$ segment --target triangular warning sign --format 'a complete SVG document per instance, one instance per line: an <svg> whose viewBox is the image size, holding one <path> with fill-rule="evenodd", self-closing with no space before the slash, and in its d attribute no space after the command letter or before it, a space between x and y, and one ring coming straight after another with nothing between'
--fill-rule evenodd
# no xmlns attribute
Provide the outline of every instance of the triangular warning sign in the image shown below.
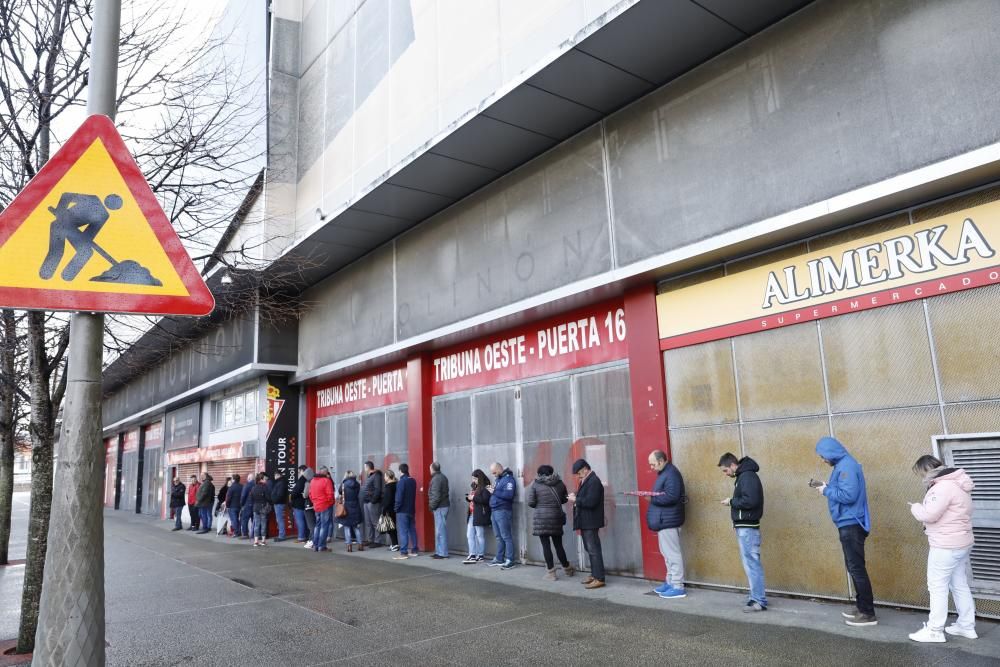
<svg viewBox="0 0 1000 667"><path fill-rule="evenodd" d="M191 260L111 120L107 116L91 115L0 215L0 306L27 309L185 315L207 315L214 307L214 299Z"/></svg>

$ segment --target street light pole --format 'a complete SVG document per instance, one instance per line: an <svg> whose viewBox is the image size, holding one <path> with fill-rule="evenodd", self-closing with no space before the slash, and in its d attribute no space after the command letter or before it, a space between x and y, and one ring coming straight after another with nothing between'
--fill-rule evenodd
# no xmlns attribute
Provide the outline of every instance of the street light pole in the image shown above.
<svg viewBox="0 0 1000 667"><path fill-rule="evenodd" d="M105 662L105 623L103 493L104 455L101 439L102 351L104 315L96 313L74 313L71 318L67 379L62 429L57 447L58 461L55 474L44 578L32 664L47 666L68 664L104 666ZM114 119L116 110L121 0L95 0L88 88L87 115L102 114Z"/></svg>

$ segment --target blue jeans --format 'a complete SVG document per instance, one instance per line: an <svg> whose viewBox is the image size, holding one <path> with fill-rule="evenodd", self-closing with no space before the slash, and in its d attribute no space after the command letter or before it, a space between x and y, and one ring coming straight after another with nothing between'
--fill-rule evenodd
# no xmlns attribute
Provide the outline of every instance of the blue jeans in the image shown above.
<svg viewBox="0 0 1000 667"><path fill-rule="evenodd" d="M344 535L346 544L350 545L354 543L362 544L362 533L361 526L353 526L343 525Z"/></svg>
<svg viewBox="0 0 1000 667"><path fill-rule="evenodd" d="M293 508L293 515L297 531L298 539L301 541L305 541L308 536L308 531L304 509Z"/></svg>
<svg viewBox="0 0 1000 667"><path fill-rule="evenodd" d="M175 522L174 527L178 529L182 529L182 525L181 516L183 507L175 507L174 512Z"/></svg>
<svg viewBox="0 0 1000 667"><path fill-rule="evenodd" d="M286 537L285 512L286 506L285 504L277 504L279 505L274 505L274 507L278 529L278 539L283 541Z"/></svg>
<svg viewBox="0 0 1000 667"><path fill-rule="evenodd" d="M316 512L317 520L315 535L313 541L313 549L317 551L322 548L326 547L326 541L330 538L332 525L333 513L333 506L321 512Z"/></svg>
<svg viewBox="0 0 1000 667"><path fill-rule="evenodd" d="M208 531L212 529L212 507L200 507L198 508L200 520L200 530Z"/></svg>
<svg viewBox="0 0 1000 667"><path fill-rule="evenodd" d="M475 526L473 516L470 514L467 524L467 539L470 556L483 556L485 551L485 528L482 526Z"/></svg>
<svg viewBox="0 0 1000 667"><path fill-rule="evenodd" d="M398 533L400 545L400 553L404 555L409 553L416 554L418 549L415 523L413 515L398 512L396 516Z"/></svg>
<svg viewBox="0 0 1000 667"><path fill-rule="evenodd" d="M511 510L497 509L492 512L491 520L497 543L497 553L493 562L513 561L515 549L511 531L512 527L512 514Z"/></svg>
<svg viewBox="0 0 1000 667"><path fill-rule="evenodd" d="M254 535L255 539L266 540L267 521L268 513L260 513L254 512L253 516L254 518Z"/></svg>
<svg viewBox="0 0 1000 667"><path fill-rule="evenodd" d="M435 552L437 556L448 557L447 522L447 518L449 507L441 507L433 511L435 527Z"/></svg>
<svg viewBox="0 0 1000 667"><path fill-rule="evenodd" d="M239 527L239 535L245 537L250 537L250 521L253 513L252 510L252 503L249 503L241 508L240 522Z"/></svg>
<svg viewBox="0 0 1000 667"><path fill-rule="evenodd" d="M233 534L237 536L240 535L239 519L240 509L238 508L228 508L228 514L230 526Z"/></svg>
<svg viewBox="0 0 1000 667"><path fill-rule="evenodd" d="M767 607L764 574L760 558L760 547L761 543L760 530L755 528L739 527L735 529L739 544L741 560L749 583L749 601L758 602L762 607Z"/></svg>

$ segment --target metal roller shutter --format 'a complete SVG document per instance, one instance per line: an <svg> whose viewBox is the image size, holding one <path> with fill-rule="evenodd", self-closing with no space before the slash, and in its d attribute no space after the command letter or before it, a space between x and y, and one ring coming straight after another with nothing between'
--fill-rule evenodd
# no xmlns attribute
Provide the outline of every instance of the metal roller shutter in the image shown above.
<svg viewBox="0 0 1000 667"><path fill-rule="evenodd" d="M257 468L257 458L245 458L216 462L209 462L205 464L206 470L213 478L213 483L218 491L225 483L226 478L234 474L239 474L242 482L256 474Z"/></svg>
<svg viewBox="0 0 1000 667"><path fill-rule="evenodd" d="M184 484L185 488L189 483L191 475L200 476L201 468L201 463L190 463L188 464L181 464L174 466L176 469L176 474Z"/></svg>

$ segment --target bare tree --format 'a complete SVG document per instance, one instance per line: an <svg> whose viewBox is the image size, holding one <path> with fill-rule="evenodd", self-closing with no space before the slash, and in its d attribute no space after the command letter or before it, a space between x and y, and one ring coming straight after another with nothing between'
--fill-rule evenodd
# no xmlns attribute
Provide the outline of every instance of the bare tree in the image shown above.
<svg viewBox="0 0 1000 667"><path fill-rule="evenodd" d="M0 565L8 564L14 482L14 456L19 427L26 417L25 407L29 398L23 387L25 378L23 363L27 357L23 354L24 336L19 334L17 317L11 309L1 309L0 314Z"/></svg>
<svg viewBox="0 0 1000 667"><path fill-rule="evenodd" d="M245 104L245 97L259 88L261 81L246 78L238 62L228 62L220 55L225 36L210 39L180 53L174 45L188 28L180 14L152 0L131 3L132 16L124 16L120 41L118 125L189 253L204 260L220 255L219 242L241 201L260 171L258 143L251 140L262 119L251 117L257 107ZM82 118L88 74L93 0L0 0L0 205L6 206L50 157L53 147L65 139ZM42 584L51 499L53 455L57 417L66 387L67 317L58 314L30 312L26 317L22 350L28 362L28 386L19 388L29 399L33 466L28 548L17 652L32 651ZM245 252L243 257L226 257L233 267L256 275L257 253ZM110 339L128 345L121 332L131 324L123 318L109 318ZM0 430L9 399L0 392ZM0 435L0 462L7 456L7 439ZM0 534L1 538L4 496L0 493ZM0 369L5 371L7 359L0 354ZM0 464L0 492L4 490L2 468ZM5 341L7 317L2 320Z"/></svg>

